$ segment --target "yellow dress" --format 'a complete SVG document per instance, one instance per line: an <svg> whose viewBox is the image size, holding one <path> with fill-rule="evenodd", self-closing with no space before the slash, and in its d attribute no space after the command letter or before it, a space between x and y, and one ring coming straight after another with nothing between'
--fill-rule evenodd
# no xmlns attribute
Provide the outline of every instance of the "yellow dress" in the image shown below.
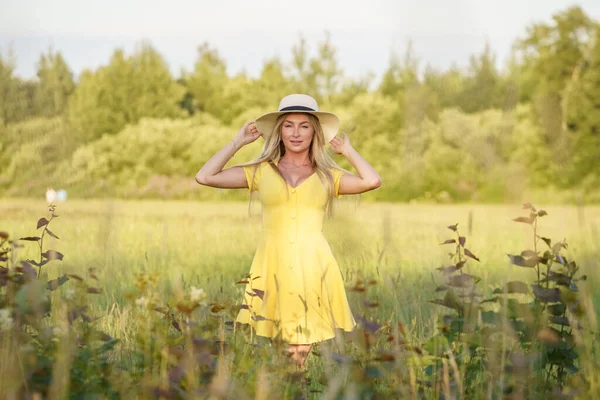
<svg viewBox="0 0 600 400"><path fill-rule="evenodd" d="M254 166L243 166L250 190L257 190L262 207L262 236L250 268L250 278L246 286L242 307L235 322L251 324L257 335L274 338L280 335L283 340L291 344L310 344L333 338L337 329L352 331L356 324L348 303L344 285L339 267L322 232L327 196L326 188L315 172L295 188L286 183L273 167L264 161L254 173ZM335 196L339 198L339 182L344 171L332 169Z"/></svg>

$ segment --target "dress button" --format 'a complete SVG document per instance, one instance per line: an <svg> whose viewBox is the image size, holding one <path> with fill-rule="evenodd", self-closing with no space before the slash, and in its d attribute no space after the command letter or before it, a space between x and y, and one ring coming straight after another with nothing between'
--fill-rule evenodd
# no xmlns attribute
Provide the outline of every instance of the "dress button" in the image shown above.
<svg viewBox="0 0 600 400"><path fill-rule="evenodd" d="M292 188L291 192L294 193L296 192L296 189L294 188Z"/></svg>
<svg viewBox="0 0 600 400"><path fill-rule="evenodd" d="M290 244L293 244L294 243L294 239L290 239L289 243L290 241Z"/></svg>
<svg viewBox="0 0 600 400"><path fill-rule="evenodd" d="M292 213L291 216L292 219L295 219L296 217L296 213Z"/></svg>

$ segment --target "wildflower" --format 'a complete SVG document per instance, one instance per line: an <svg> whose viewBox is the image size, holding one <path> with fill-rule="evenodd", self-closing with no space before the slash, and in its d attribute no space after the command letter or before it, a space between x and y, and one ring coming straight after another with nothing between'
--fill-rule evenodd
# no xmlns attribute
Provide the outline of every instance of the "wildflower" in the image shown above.
<svg viewBox="0 0 600 400"><path fill-rule="evenodd" d="M11 309L5 308L7 309L0 309L0 330L10 330L13 324L12 313Z"/></svg>
<svg viewBox="0 0 600 400"><path fill-rule="evenodd" d="M135 300L136 305L140 307L145 308L147 307L149 303L149 299L148 299L143 296Z"/></svg>
<svg viewBox="0 0 600 400"><path fill-rule="evenodd" d="M50 188L46 191L46 199L48 203L52 203L55 201L57 194L55 190Z"/></svg>
<svg viewBox="0 0 600 400"><path fill-rule="evenodd" d="M72 299L75 293L75 290L71 288L70 288L65 291L65 298L68 299Z"/></svg>
<svg viewBox="0 0 600 400"><path fill-rule="evenodd" d="M202 304L206 304L206 301L207 295L202 288L197 288L193 286L191 288L190 298L192 302L197 302Z"/></svg>

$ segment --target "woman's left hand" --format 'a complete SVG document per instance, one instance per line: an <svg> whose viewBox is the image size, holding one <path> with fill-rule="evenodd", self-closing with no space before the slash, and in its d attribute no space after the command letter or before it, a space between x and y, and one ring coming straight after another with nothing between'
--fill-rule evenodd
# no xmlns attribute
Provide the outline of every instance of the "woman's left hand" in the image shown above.
<svg viewBox="0 0 600 400"><path fill-rule="evenodd" d="M330 142L332 148L335 153L340 154L348 154L348 151L352 149L348 135L344 132L342 132L343 137L335 136Z"/></svg>

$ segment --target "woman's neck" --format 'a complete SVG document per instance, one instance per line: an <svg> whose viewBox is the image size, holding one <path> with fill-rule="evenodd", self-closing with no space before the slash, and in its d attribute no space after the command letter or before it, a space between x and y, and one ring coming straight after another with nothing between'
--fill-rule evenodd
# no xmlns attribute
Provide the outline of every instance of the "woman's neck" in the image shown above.
<svg viewBox="0 0 600 400"><path fill-rule="evenodd" d="M288 152L287 151L281 159L284 163L292 164L298 166L303 165L310 164L310 159L309 152L307 149L307 151L300 153L296 153Z"/></svg>

